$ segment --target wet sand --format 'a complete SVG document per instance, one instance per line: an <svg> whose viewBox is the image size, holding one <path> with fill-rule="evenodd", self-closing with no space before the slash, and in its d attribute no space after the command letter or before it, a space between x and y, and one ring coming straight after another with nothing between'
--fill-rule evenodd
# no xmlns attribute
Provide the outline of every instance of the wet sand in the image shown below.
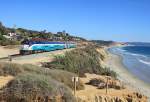
<svg viewBox="0 0 150 102"><path fill-rule="evenodd" d="M125 85L126 83L126 86L132 90L134 90L141 93L145 95L150 99L150 84L148 84L143 81L139 79L127 70L125 66L123 65L122 61L122 57L118 55L113 54L109 52L107 53L109 53L109 57L107 58L105 62L106 66L110 67L111 69L115 71L118 75L118 79L121 80Z"/></svg>

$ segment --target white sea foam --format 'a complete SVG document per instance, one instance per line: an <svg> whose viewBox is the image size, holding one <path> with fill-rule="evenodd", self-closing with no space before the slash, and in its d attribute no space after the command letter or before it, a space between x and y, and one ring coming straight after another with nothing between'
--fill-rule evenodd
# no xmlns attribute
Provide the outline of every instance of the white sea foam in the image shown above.
<svg viewBox="0 0 150 102"><path fill-rule="evenodd" d="M122 52L126 52L126 50L119 48L115 48L118 50Z"/></svg>
<svg viewBox="0 0 150 102"><path fill-rule="evenodd" d="M116 48L112 50L114 51L113 52L119 51L118 52L118 53L125 54L125 55L129 55L137 57L147 58L147 56L140 54L133 53L129 52L126 50L120 48ZM133 46L134 46L134 45L133 44Z"/></svg>
<svg viewBox="0 0 150 102"><path fill-rule="evenodd" d="M116 48L117 50L124 53L129 55L142 57L147 58L147 56L141 54L137 54L129 52L126 50L118 48Z"/></svg>
<svg viewBox="0 0 150 102"><path fill-rule="evenodd" d="M138 56L142 57L147 58L147 56L141 54L129 53L127 53L133 56Z"/></svg>
<svg viewBox="0 0 150 102"><path fill-rule="evenodd" d="M135 46L137 45L129 44L127 45L125 46Z"/></svg>
<svg viewBox="0 0 150 102"><path fill-rule="evenodd" d="M140 62L150 66L150 61L146 61L139 59Z"/></svg>

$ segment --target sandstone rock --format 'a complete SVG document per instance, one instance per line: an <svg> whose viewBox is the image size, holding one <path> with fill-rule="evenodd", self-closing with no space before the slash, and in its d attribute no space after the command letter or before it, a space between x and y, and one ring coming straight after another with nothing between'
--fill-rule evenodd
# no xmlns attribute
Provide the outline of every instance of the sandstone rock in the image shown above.
<svg viewBox="0 0 150 102"><path fill-rule="evenodd" d="M147 102L148 101L144 98L142 99L137 97L136 94L138 93L134 94L135 93L129 95L128 93L126 96L124 96L116 97L118 96L114 97L116 96L102 95L98 96L100 95L95 95L95 98L91 97L88 97L87 100L83 100L81 101L81 100L77 102Z"/></svg>
<svg viewBox="0 0 150 102"><path fill-rule="evenodd" d="M103 78L95 78L89 81L91 82L87 83L88 84L98 87L100 89L104 89L106 86L106 81L107 81L105 77ZM108 86L109 88L120 89L124 89L124 87L119 80L116 80L110 77L108 79Z"/></svg>

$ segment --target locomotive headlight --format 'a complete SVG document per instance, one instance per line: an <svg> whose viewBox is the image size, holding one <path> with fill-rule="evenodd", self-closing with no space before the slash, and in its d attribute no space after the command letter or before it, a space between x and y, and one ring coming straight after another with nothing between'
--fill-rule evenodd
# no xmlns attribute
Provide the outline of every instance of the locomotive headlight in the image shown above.
<svg viewBox="0 0 150 102"><path fill-rule="evenodd" d="M29 49L29 45L22 45L21 48L21 50L28 50Z"/></svg>

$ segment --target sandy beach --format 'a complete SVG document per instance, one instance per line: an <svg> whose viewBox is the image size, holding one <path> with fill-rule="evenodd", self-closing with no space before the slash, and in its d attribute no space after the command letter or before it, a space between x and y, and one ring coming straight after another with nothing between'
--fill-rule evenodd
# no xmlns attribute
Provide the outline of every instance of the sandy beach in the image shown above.
<svg viewBox="0 0 150 102"><path fill-rule="evenodd" d="M113 54L109 52L108 51L109 55L105 62L106 66L110 67L111 69L115 71L118 75L118 79L121 80L125 85L126 83L126 86L132 90L134 90L141 93L145 95L149 98L149 102L150 100L150 84L148 84L141 80L136 77L126 69L122 62L122 57L118 55Z"/></svg>

